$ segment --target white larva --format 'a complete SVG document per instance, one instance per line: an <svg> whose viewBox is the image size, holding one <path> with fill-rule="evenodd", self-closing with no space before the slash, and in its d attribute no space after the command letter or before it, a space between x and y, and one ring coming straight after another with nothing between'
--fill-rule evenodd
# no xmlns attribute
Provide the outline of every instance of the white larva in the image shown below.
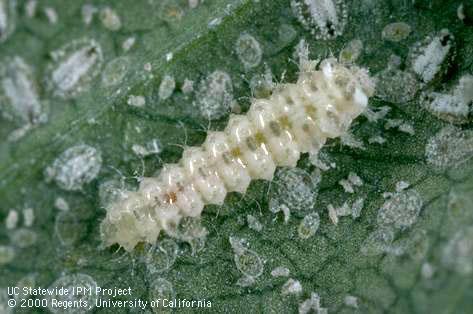
<svg viewBox="0 0 473 314"><path fill-rule="evenodd" d="M43 11L47 18L50 24L56 24L58 21L58 16L57 12L54 8L50 7L45 7Z"/></svg>
<svg viewBox="0 0 473 314"><path fill-rule="evenodd" d="M255 99L246 115L232 115L225 130L220 132L210 132L201 147L189 147L184 150L182 159L178 164L166 164L158 177L149 177L142 180L138 190L127 192L124 198L107 206L107 214L101 225L101 236L106 245L118 244L130 252L138 242L155 243L161 230L171 236L176 235L176 229L183 217L199 217L206 204L223 204L226 194L233 191L244 193L252 180L259 179L272 180L276 166L295 167L301 153L309 152L315 155L328 139L338 137L346 132L355 118L363 112L367 105L368 99L373 93L374 86L366 71L354 66L349 68L342 65L333 59L326 59L320 65L319 70L314 70L315 61L307 63L295 84L285 84L278 87L268 99Z"/></svg>

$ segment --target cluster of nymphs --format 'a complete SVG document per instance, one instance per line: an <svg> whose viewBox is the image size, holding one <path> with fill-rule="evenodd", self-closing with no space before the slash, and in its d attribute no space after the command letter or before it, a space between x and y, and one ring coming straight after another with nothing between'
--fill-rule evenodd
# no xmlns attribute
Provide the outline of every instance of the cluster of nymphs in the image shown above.
<svg viewBox="0 0 473 314"><path fill-rule="evenodd" d="M179 163L164 165L158 177L149 177L142 180L137 191L127 192L124 198L108 206L106 217L101 226L102 237L107 246L117 243L127 250L132 250L138 242L155 243L161 230L171 236L176 235L176 231L181 219L185 217L199 217L206 204L222 204L227 193L234 191L244 194L251 180L257 179L272 180L276 166L295 167L301 153L316 153L324 144L328 138L338 137L347 131L353 121L366 107L374 87L366 71L355 66L347 67L339 63L334 59L326 59L320 63L319 70L315 70L315 62L309 61L307 66L302 68L297 83L279 85L269 99L254 99L248 112L244 115L231 115L225 130L220 132L209 132L205 141L201 147L186 147Z"/></svg>

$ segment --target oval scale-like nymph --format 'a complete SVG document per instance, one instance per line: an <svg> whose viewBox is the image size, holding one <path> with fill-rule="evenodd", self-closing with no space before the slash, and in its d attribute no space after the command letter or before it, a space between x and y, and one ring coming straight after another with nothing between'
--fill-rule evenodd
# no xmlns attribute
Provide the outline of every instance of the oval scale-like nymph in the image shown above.
<svg viewBox="0 0 473 314"><path fill-rule="evenodd" d="M321 61L318 71L310 67L300 74L297 83L280 85L268 99L255 99L246 115L232 115L225 130L221 132L210 132L202 146L186 148L179 163L165 165L158 177L144 178L136 192L127 192L124 199L110 204L107 208L107 214L101 226L102 237L106 245L118 244L130 252L138 242L155 243L161 231L174 236L181 219L185 217L199 217L206 204L222 205L228 192L244 193L252 180L259 179L272 180L277 166L295 167L301 153L317 153L329 138L339 137L346 132L355 118L367 107L368 99L373 93L374 86L366 71L355 66L347 67L332 59Z"/></svg>

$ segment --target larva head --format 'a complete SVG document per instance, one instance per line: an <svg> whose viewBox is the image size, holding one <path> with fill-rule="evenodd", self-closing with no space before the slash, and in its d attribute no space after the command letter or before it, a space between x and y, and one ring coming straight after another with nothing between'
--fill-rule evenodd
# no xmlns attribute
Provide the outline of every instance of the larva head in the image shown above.
<svg viewBox="0 0 473 314"><path fill-rule="evenodd" d="M324 75L325 79L335 83L347 96L352 95L352 96L356 95L357 91L365 94L366 98L371 97L374 93L374 81L369 76L367 70L354 66L347 67L343 64L338 62L335 58L330 58L322 61L320 65L320 69Z"/></svg>
<svg viewBox="0 0 473 314"><path fill-rule="evenodd" d="M331 58L325 60L320 63L318 71L308 72L301 75L298 82L303 89L305 95L308 95L317 112L316 117L317 123L321 130L327 137L332 138L338 137L345 133L355 118L364 111L368 103L368 99L373 93L374 89L373 84L366 71L354 66L348 67L336 61L336 59Z"/></svg>

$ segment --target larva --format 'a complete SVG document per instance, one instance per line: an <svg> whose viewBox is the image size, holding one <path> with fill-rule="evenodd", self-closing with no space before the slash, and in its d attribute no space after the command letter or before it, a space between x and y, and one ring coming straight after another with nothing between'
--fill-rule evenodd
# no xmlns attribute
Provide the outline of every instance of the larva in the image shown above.
<svg viewBox="0 0 473 314"><path fill-rule="evenodd" d="M129 191L123 199L108 206L106 216L101 225L101 236L106 245L118 244L130 252L138 242L155 243L161 230L172 236L183 217L199 217L206 204L223 204L226 194L235 191L244 194L251 180L260 179L271 180L277 166L295 167L301 153L316 153L325 143L328 138L338 137L348 130L353 120L363 111L374 91L374 86L366 71L355 66L347 67L339 63L334 59L326 59L320 63L319 70L315 70L316 62L310 60L302 70L296 83L280 85L268 99L254 99L246 115L232 115L224 131L208 133L205 141L201 147L186 147L179 163L164 165L158 177L147 177L142 180L137 191Z"/></svg>

